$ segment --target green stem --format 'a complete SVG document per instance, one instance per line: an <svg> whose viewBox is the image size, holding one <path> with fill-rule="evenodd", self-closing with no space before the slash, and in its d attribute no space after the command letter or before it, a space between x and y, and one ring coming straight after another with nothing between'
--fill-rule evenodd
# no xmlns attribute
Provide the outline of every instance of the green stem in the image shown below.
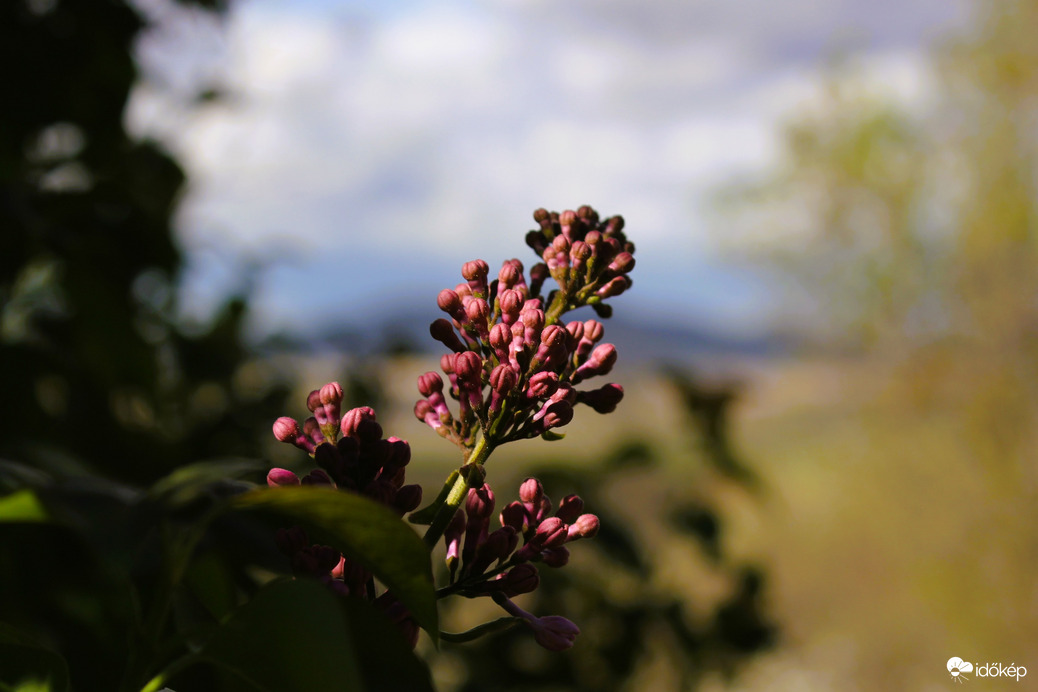
<svg viewBox="0 0 1038 692"><path fill-rule="evenodd" d="M508 629L519 623L522 619L518 617L503 617L496 620L483 624L461 633L456 633L440 632L439 634L441 641L456 643L462 643L470 641L487 634Z"/></svg>
<svg viewBox="0 0 1038 692"><path fill-rule="evenodd" d="M436 546L457 510L461 505L467 494L469 487L466 473L459 473L448 493L446 501L440 508L430 525L424 537L425 544L431 549ZM464 466L483 465L493 449L493 445L488 440L487 436L481 435Z"/></svg>
<svg viewBox="0 0 1038 692"><path fill-rule="evenodd" d="M570 296L568 291L560 289L556 294L554 299L545 313L545 327L556 323L566 311L569 303Z"/></svg>

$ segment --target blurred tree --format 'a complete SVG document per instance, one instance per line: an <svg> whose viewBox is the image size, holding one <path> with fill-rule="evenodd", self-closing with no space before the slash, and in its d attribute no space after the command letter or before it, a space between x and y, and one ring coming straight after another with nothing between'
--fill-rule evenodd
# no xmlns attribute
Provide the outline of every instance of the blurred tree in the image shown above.
<svg viewBox="0 0 1038 692"><path fill-rule="evenodd" d="M1035 545L1035 502L1038 497L1038 254L1038 22L1038 4L1030 0L974 0L972 20L961 36L935 45L913 98L897 102L849 60L837 61L813 110L796 116L786 133L786 161L759 185L732 188L724 197L742 238L752 238L767 262L775 259L796 282L823 344L849 347L864 357L836 365L845 383L831 404L845 415L846 436L811 460L811 450L799 453L819 478L820 460L852 452L867 471L867 501L853 515L830 511L838 535L851 542L869 534L854 524L886 518L890 526L878 541L898 542L903 532L914 533L924 547L905 562L897 584L921 583L908 596L912 608L937 614L941 625L927 624L932 646L1008 652L1036 637L1034 598ZM905 663L903 643L867 637L868 623L854 621L861 676L882 668L893 686L911 684L913 662ZM848 601L870 590L863 582L840 592ZM810 424L834 420L815 410ZM952 561L968 556L961 569L947 570ZM842 663L839 675L856 676ZM849 467L839 476L856 478Z"/></svg>
<svg viewBox="0 0 1038 692"><path fill-rule="evenodd" d="M917 100L899 105L877 94L847 60L837 62L813 111L796 118L786 134L787 158L779 172L759 185L735 187L722 196L742 232L798 279L801 295L815 312L811 323L826 341L900 358L909 385L902 394L922 404L947 390L942 383L960 382L963 402L974 410L971 419L999 449L986 451L1019 461L1038 449L1029 429L1038 412L1038 196L1038 47L1032 37L1038 29L1038 6L1026 0L998 1L976 0L971 34L940 44Z"/></svg>
<svg viewBox="0 0 1038 692"><path fill-rule="evenodd" d="M0 212L5 238L0 260L0 378L3 382L4 414L0 419L0 455L59 473L98 472L109 477L142 482L157 479L182 461L223 454L259 454L256 422L276 417L284 391L279 380L249 357L239 332L247 307L242 299L231 300L203 333L186 332L175 321L175 286L182 259L170 223L185 179L181 168L157 143L131 139L123 125L123 110L137 77L132 50L145 24L131 4L113 0L16 1L2 3L0 18L3 83L11 101L0 115Z"/></svg>

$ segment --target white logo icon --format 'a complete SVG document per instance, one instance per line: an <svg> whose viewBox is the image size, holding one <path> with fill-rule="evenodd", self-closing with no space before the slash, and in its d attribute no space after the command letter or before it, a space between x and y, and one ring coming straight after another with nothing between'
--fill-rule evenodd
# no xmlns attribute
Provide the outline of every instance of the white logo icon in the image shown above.
<svg viewBox="0 0 1038 692"><path fill-rule="evenodd" d="M953 680L957 682L970 679L963 674L973 672L973 664L958 657L951 657L947 663L947 668Z"/></svg>

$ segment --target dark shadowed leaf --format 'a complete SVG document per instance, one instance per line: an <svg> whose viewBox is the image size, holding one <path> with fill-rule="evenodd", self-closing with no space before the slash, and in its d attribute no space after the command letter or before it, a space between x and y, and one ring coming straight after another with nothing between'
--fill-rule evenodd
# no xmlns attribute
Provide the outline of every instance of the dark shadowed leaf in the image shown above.
<svg viewBox="0 0 1038 692"><path fill-rule="evenodd" d="M301 579L276 582L264 588L219 629L202 651L200 657L231 673L250 688L267 692L308 692L312 690L347 690L362 692L405 690L419 692L432 691L429 671L413 653L397 629L369 603L356 599L338 597L316 580Z"/></svg>
<svg viewBox="0 0 1038 692"><path fill-rule="evenodd" d="M39 689L44 689L50 692L65 692L69 685L67 665L64 659L57 653L42 646L16 629L0 623L0 689L16 689L31 682L39 684Z"/></svg>
<svg viewBox="0 0 1038 692"><path fill-rule="evenodd" d="M327 534L335 547L364 565L406 606L417 622L435 639L438 632L438 621L429 552L421 539L401 518L385 507L363 496L331 489L308 486L254 490L232 500L232 507L245 510L267 510L294 521L315 526Z"/></svg>

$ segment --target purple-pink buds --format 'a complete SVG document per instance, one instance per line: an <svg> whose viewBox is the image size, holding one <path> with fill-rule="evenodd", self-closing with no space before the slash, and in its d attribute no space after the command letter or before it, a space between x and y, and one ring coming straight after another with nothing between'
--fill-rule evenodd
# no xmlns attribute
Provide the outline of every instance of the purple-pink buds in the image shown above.
<svg viewBox="0 0 1038 692"><path fill-rule="evenodd" d="M589 377L607 374L610 372L617 359L617 352L614 344L604 343L595 347L587 361L576 370L571 378L571 383L576 384Z"/></svg>
<svg viewBox="0 0 1038 692"><path fill-rule="evenodd" d="M289 470L281 468L272 468L267 475L267 482L269 487L280 487L300 485L300 480L296 474Z"/></svg>
<svg viewBox="0 0 1038 692"><path fill-rule="evenodd" d="M535 543L543 548L549 548L559 546L567 541L569 527L558 517L549 517L539 524L533 537L530 543Z"/></svg>
<svg viewBox="0 0 1038 692"><path fill-rule="evenodd" d="M551 651L563 651L571 648L580 632L579 628L572 621L560 616L547 616L525 621L533 629L535 640L544 648Z"/></svg>
<svg viewBox="0 0 1038 692"><path fill-rule="evenodd" d="M539 586L540 578L536 567L529 563L523 563L514 567L495 581L489 582L488 586L493 585L492 588L500 589L508 598L534 591Z"/></svg>
<svg viewBox="0 0 1038 692"><path fill-rule="evenodd" d="M276 439L283 442L290 443L294 443L300 432L297 421L289 417L279 417L273 425L273 432Z"/></svg>
<svg viewBox="0 0 1038 692"><path fill-rule="evenodd" d="M512 502L505 507L500 514L499 519L503 526L511 526L519 532L523 532L527 523L527 511L521 502Z"/></svg>
<svg viewBox="0 0 1038 692"><path fill-rule="evenodd" d="M579 629L574 623L560 616L537 617L524 610L509 600L498 601L507 613L513 616L521 618L534 632L535 639L542 647L554 651L561 651L571 648L576 638L579 634Z"/></svg>
<svg viewBox="0 0 1038 692"><path fill-rule="evenodd" d="M466 315L461 298L458 293L450 289L443 289L438 295L437 300L437 304L440 309L450 315L455 319L464 322L466 319Z"/></svg>
<svg viewBox="0 0 1038 692"><path fill-rule="evenodd" d="M403 485L397 490L392 502L393 507L403 515L416 509L421 502L423 494L423 490L421 486L417 484Z"/></svg>
<svg viewBox="0 0 1038 692"><path fill-rule="evenodd" d="M522 264L516 259L504 261L498 275L499 291L510 289L522 281Z"/></svg>
<svg viewBox="0 0 1038 692"><path fill-rule="evenodd" d="M342 417L341 428L343 436L352 436L363 442L372 442L382 438L382 429L375 419L375 412L369 407L359 407L350 410Z"/></svg>
<svg viewBox="0 0 1038 692"><path fill-rule="evenodd" d="M456 355L453 366L455 373L460 381L464 381L479 386L482 369L482 360L476 352L467 351Z"/></svg>
<svg viewBox="0 0 1038 692"><path fill-rule="evenodd" d="M572 524L581 514L583 510L584 504L583 500L577 495L573 494L565 497L559 504L559 508L554 515L567 524Z"/></svg>
<svg viewBox="0 0 1038 692"><path fill-rule="evenodd" d="M508 394L516 385L517 381L517 375L510 365L506 364L501 364L494 368L490 376L490 385L495 392L503 396Z"/></svg>
<svg viewBox="0 0 1038 692"><path fill-rule="evenodd" d="M462 267L462 275L466 280L474 296L479 297L485 297L488 289L487 282L489 271L489 265L483 260L480 259L464 263Z"/></svg>
<svg viewBox="0 0 1038 692"><path fill-rule="evenodd" d="M520 500L530 508L534 508L539 507L541 499L543 496L543 487L539 480L531 477L526 479L520 486L519 494Z"/></svg>
<svg viewBox="0 0 1038 692"><path fill-rule="evenodd" d="M540 561L545 565L554 569L563 567L568 563L570 556L569 550L564 546L557 546L552 548L542 551L540 555Z"/></svg>
<svg viewBox="0 0 1038 692"><path fill-rule="evenodd" d="M600 526L599 518L593 514L584 514L579 516L575 522L569 526L566 540L571 541L583 538L592 538L598 533Z"/></svg>
<svg viewBox="0 0 1038 692"><path fill-rule="evenodd" d="M488 484L484 483L483 487L477 488L470 488L466 498L465 508L470 520L477 518L482 520L487 519L493 514L495 499L494 493Z"/></svg>
<svg viewBox="0 0 1038 692"><path fill-rule="evenodd" d="M629 252L620 252L609 265L609 269L619 274L625 274L629 272L634 268L635 262L633 255Z"/></svg>
<svg viewBox="0 0 1038 692"><path fill-rule="evenodd" d="M611 383L595 390L577 392L577 401L587 405L600 414L610 413L615 410L617 406L624 396L624 390L619 384Z"/></svg>
<svg viewBox="0 0 1038 692"><path fill-rule="evenodd" d="M301 430L297 421L289 417L279 417L273 425L273 431L275 438L282 442L291 444L309 453L313 453L315 448L315 443L309 436Z"/></svg>
<svg viewBox="0 0 1038 692"><path fill-rule="evenodd" d="M455 331L451 322L443 318L439 318L430 324L430 335L436 340L442 343L448 348L457 353L468 350Z"/></svg>
<svg viewBox="0 0 1038 692"><path fill-rule="evenodd" d="M435 393L442 392L443 386L443 382L442 378L438 373L430 371L418 377L418 389L423 396L428 397Z"/></svg>

